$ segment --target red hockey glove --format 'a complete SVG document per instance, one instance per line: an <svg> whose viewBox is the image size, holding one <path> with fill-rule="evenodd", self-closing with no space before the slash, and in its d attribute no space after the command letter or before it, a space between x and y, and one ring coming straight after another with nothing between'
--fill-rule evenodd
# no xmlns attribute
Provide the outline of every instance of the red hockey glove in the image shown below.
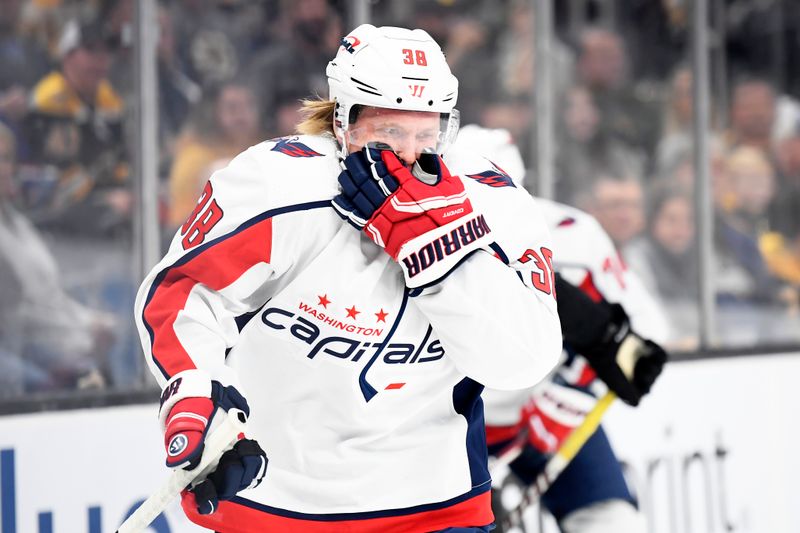
<svg viewBox="0 0 800 533"><path fill-rule="evenodd" d="M243 396L234 387L224 387L214 380L211 384L211 397L189 397L178 400L171 408L166 418L164 441L167 453L166 466L173 468L194 469L200 462L208 433L213 431L214 416L226 416L219 410L226 411L235 407L249 414L249 408ZM266 455L257 442L240 436L234 447L223 454L215 470L191 490L195 493L198 512L202 514L214 513L220 500L228 500L241 490L257 486L264 477L268 461ZM178 386L169 386L170 395L179 390L180 383L177 379Z"/></svg>
<svg viewBox="0 0 800 533"><path fill-rule="evenodd" d="M164 441L167 453L166 465L171 468L184 468L188 470L194 469L199 463L203 451L206 434L216 409L214 404L210 398L193 397L179 400L169 413L164 436Z"/></svg>
<svg viewBox="0 0 800 533"><path fill-rule="evenodd" d="M547 382L538 387L530 400L523 409L523 416L527 423L528 441L538 450L546 454L555 453L575 428L579 426L596 403L596 398L579 390L551 382Z"/></svg>
<svg viewBox="0 0 800 533"><path fill-rule="evenodd" d="M370 239L383 248L402 267L408 288L416 288L436 283L444 277L472 252L489 244L491 230L483 215L473 209L461 179L450 174L439 155L432 153L422 153L411 172L386 145L369 145L361 151L350 155L344 162L345 169L339 176L342 193L333 199L333 205L339 214L355 226L363 229Z"/></svg>

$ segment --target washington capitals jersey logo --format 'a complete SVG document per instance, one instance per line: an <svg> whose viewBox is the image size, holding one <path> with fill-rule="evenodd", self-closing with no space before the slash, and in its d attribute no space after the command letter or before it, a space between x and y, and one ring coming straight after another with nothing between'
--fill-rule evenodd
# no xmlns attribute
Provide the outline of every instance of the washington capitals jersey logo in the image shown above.
<svg viewBox="0 0 800 533"><path fill-rule="evenodd" d="M466 176L477 181L480 183L493 187L504 187L508 186L512 187L516 187L511 177L494 164L494 169L477 174L468 175Z"/></svg>
<svg viewBox="0 0 800 533"><path fill-rule="evenodd" d="M276 151L295 158L301 157L302 158L314 157L324 155L317 152L306 145L298 141L296 137L286 137L275 139L276 145L270 150Z"/></svg>

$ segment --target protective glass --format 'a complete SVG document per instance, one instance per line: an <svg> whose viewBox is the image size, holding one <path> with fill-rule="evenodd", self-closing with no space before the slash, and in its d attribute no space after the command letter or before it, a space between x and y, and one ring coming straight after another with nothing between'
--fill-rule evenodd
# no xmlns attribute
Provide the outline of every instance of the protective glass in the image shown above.
<svg viewBox="0 0 800 533"><path fill-rule="evenodd" d="M369 142L379 142L388 144L407 163L413 162L424 152L435 152L441 155L453 143L457 135L460 120L458 110L454 109L448 114L432 112L411 111L381 108L369 106L359 106L353 111L349 125L344 133L347 153L352 153L359 150Z"/></svg>

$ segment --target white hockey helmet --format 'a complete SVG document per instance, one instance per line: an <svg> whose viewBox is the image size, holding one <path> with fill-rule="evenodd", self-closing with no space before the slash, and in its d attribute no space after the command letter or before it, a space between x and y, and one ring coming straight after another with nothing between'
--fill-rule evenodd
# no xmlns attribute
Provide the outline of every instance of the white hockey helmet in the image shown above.
<svg viewBox="0 0 800 533"><path fill-rule="evenodd" d="M329 85L329 96L336 104L334 129L345 153L347 148L343 140L347 131L355 120L360 106L369 106L389 109L440 113L441 121L437 152L442 153L455 139L458 130L459 114L455 108L458 92L458 81L452 74L439 45L424 30L393 27L377 27L364 23L343 38L335 58L329 62L326 72Z"/></svg>

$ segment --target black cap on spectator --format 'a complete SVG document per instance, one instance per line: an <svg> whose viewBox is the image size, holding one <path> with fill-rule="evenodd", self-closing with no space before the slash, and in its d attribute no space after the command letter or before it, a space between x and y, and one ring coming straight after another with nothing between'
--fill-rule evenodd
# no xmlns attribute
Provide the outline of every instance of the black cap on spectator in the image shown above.
<svg viewBox="0 0 800 533"><path fill-rule="evenodd" d="M58 55L62 59L75 50L82 47L88 48L105 47L111 50L119 46L119 38L111 32L107 25L98 20L86 22L81 22L76 19L72 19L67 22L64 27L58 45Z"/></svg>

